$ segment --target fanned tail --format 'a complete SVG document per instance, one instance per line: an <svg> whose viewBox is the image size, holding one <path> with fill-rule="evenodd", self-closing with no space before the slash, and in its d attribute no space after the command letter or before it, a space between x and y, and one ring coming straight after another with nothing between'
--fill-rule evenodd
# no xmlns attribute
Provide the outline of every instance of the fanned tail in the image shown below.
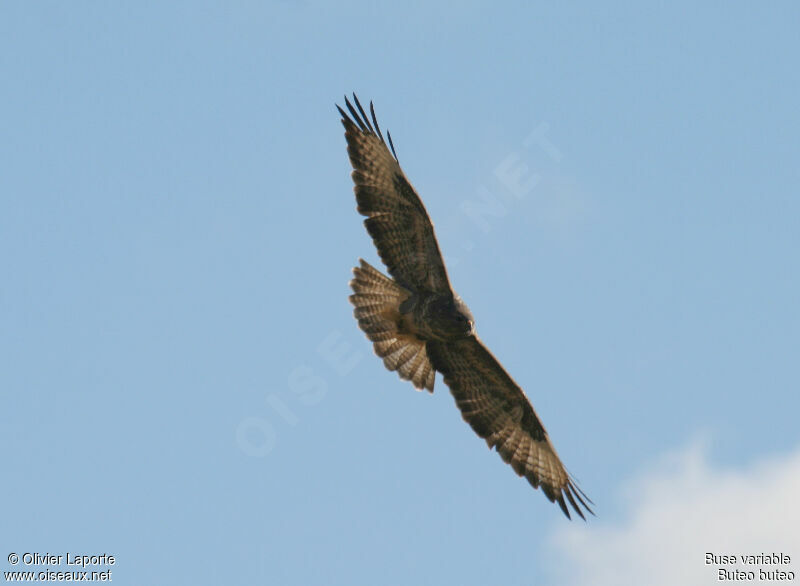
<svg viewBox="0 0 800 586"><path fill-rule="evenodd" d="M373 343L375 353L382 358L387 369L397 371L402 379L411 381L417 389L426 389L433 393L435 372L427 356L425 341L408 332L404 332L403 324L404 316L400 310L401 304L411 297L411 292L381 273L361 258L360 266L353 269L354 277L349 284L354 292L349 298L355 308L354 313L360 327Z"/></svg>

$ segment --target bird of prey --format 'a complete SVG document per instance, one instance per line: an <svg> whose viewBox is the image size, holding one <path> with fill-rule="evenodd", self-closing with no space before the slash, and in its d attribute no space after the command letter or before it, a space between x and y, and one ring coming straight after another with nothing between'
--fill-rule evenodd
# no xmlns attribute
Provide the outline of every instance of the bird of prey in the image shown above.
<svg viewBox="0 0 800 586"><path fill-rule="evenodd" d="M366 217L364 223L391 278L384 275L362 259L350 283L355 317L387 369L396 371L402 379L411 381L416 388L433 392L435 372L441 373L466 421L478 435L535 488L540 488L551 502L557 502L564 514L570 519L568 504L585 520L582 508L593 514L587 502L592 503L567 472L527 396L476 335L473 315L451 286L430 218L420 198L400 167L390 135L385 143L371 103L368 117L354 93L352 103L345 97L348 113L337 105L344 127L358 212Z"/></svg>

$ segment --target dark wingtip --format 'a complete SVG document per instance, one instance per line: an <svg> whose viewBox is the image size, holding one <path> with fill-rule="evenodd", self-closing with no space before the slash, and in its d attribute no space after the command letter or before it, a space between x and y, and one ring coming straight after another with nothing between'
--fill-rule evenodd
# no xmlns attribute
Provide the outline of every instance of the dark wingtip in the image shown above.
<svg viewBox="0 0 800 586"><path fill-rule="evenodd" d="M367 131L367 128L361 119L358 113L346 95L345 98L345 103L348 110L352 118L348 117L350 119L363 131Z"/></svg>
<svg viewBox="0 0 800 586"><path fill-rule="evenodd" d="M570 479L567 485L563 490L573 508L585 522L587 520L582 510L582 508L592 515L596 517L596 515L588 503L594 504L592 500L583 492L573 479Z"/></svg>
<svg viewBox="0 0 800 586"><path fill-rule="evenodd" d="M372 100L370 102L370 111L373 123L376 131L381 140L381 141L385 143L385 141L383 137L377 120Z"/></svg>
<svg viewBox="0 0 800 586"><path fill-rule="evenodd" d="M396 154L395 148L393 144L390 132L387 129L387 135L389 143L392 153L395 158L395 160L399 162L399 160Z"/></svg>
<svg viewBox="0 0 800 586"><path fill-rule="evenodd" d="M593 505L595 504L580 488L580 487L573 483L572 486L576 492L576 496L585 507L594 515L590 508L586 502L587 502Z"/></svg>
<svg viewBox="0 0 800 586"><path fill-rule="evenodd" d="M575 500L569 486L564 489L563 494L566 494L567 498L568 498L569 502L573 508L584 521L587 521L583 513L578 505Z"/></svg>
<svg viewBox="0 0 800 586"><path fill-rule="evenodd" d="M567 507L564 499L563 494L561 494L555 499L562 511L566 516L567 518L571 520L571 516L568 507Z"/></svg>
<svg viewBox="0 0 800 586"><path fill-rule="evenodd" d="M335 104L338 111L341 116L341 121L344 127L347 128L353 125L353 121L351 119L343 109L337 104Z"/></svg>
<svg viewBox="0 0 800 586"><path fill-rule="evenodd" d="M337 104L336 107L342 118L342 123L346 129L356 125L362 132L375 135L386 145L387 141L384 138L378 123L373 103L374 102L370 101L369 108L370 116L364 109L355 93L352 93L352 103L346 94L344 97L345 103L348 113ZM388 145L396 161L399 162L391 135L387 130Z"/></svg>
<svg viewBox="0 0 800 586"><path fill-rule="evenodd" d="M372 134L376 134L370 122L369 118L366 114L355 93L353 93L353 98L363 121L366 125L366 126Z"/></svg>

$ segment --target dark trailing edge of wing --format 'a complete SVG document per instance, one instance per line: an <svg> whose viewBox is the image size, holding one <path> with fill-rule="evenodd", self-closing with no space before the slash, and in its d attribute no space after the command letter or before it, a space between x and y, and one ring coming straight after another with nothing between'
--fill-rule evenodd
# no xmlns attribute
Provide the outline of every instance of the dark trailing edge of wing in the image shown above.
<svg viewBox="0 0 800 586"><path fill-rule="evenodd" d="M372 102L369 103L369 116L354 92L351 100L345 95L345 109L336 105L346 132L348 151L354 170L355 190L359 213L370 217L363 221L394 281L409 290L426 289L452 292L430 219L421 200L400 169L394 167L381 151L373 139L364 140L365 135L375 136L388 149L399 164L390 134L387 130L388 146L380 129ZM589 504L595 505L566 470L550 446L557 463L566 474L566 483L561 473L551 480L542 480L536 472L514 463L512 454L498 450L503 460L511 465L517 474L525 477L534 488L540 488L550 502L556 503L568 519L572 519L570 508L585 521L585 512L595 515ZM533 441L548 441L544 430L520 388L522 395L537 426L522 423L520 430L529 434ZM491 436L493 430L483 418L469 419L464 415L465 419L477 434L484 439ZM447 369L435 363L430 344L426 348L434 370L442 373L455 398L457 389L448 380ZM377 204L381 197L395 202L390 214L385 212ZM419 276L416 266L411 265L412 259L426 262L425 271ZM375 161L365 157L365 153L377 154L381 168L373 169ZM379 186L369 183L376 175L381 181ZM517 388L516 384L505 374L511 387Z"/></svg>
<svg viewBox="0 0 800 586"><path fill-rule="evenodd" d="M353 97L356 106L355 108L346 96L344 97L346 106L351 115L349 115L340 107L336 105L337 109L341 115L343 124L347 127L347 123L357 125L362 132L372 134L380 138L383 143L386 144L380 129L375 113L372 101L370 103L371 122L354 92ZM399 162L392 140L390 132L387 131L388 143L395 160Z"/></svg>

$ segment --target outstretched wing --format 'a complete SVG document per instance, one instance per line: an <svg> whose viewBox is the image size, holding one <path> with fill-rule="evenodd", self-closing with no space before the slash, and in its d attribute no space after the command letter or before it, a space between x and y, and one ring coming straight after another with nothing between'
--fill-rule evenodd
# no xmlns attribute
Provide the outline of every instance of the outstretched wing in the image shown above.
<svg viewBox="0 0 800 586"><path fill-rule="evenodd" d="M389 273L401 284L418 291L446 292L451 290L443 260L435 237L432 223L422 202L400 167L389 135L390 152L383 138L375 116L374 109L370 103L371 122L354 93L355 108L346 97L345 102L350 115L337 106L342 117L350 160L354 170L352 174L359 213L366 216L365 225Z"/></svg>
<svg viewBox="0 0 800 586"><path fill-rule="evenodd" d="M551 502L556 502L569 519L570 515L565 498L581 518L585 518L581 506L593 514L587 502L592 502L580 489L566 471L526 395L477 337L471 336L454 342L429 341L427 345L428 355L435 369L441 372L454 397L463 417L480 437L485 439L490 448L495 447L505 462L509 463L517 474L526 478L534 488L541 488Z"/></svg>

